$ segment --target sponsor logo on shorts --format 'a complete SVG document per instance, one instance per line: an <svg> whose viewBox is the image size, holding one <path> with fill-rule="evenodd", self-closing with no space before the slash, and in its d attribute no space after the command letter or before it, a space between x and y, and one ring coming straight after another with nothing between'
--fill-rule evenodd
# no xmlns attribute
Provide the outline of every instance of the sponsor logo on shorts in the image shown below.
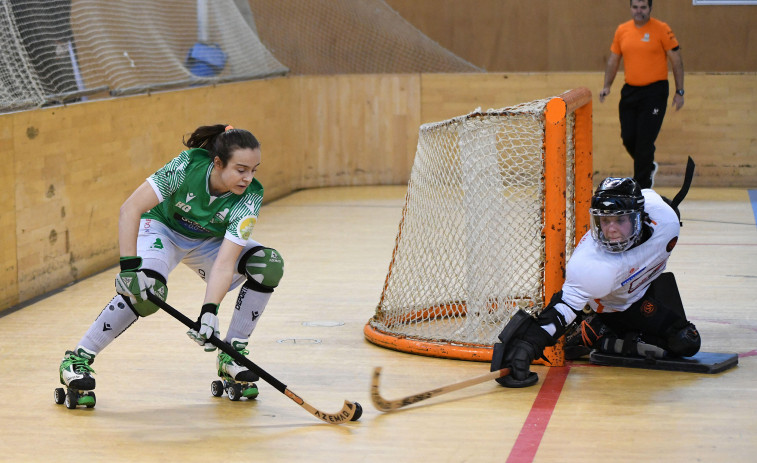
<svg viewBox="0 0 757 463"><path fill-rule="evenodd" d="M641 313L644 317L651 317L655 314L656 310L656 306L650 301L649 302L648 300L643 302L640 309Z"/></svg>

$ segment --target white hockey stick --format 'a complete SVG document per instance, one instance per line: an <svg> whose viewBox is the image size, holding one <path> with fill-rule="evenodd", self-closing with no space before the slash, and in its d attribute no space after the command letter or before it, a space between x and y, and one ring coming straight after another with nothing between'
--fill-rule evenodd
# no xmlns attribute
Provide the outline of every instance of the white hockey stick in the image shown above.
<svg viewBox="0 0 757 463"><path fill-rule="evenodd" d="M383 398L379 391L380 376L382 367L375 367L373 375L371 389L371 398L374 406L379 410L385 412L394 410L434 397L471 386L500 378L509 374L511 369L506 368L492 372L463 381L451 384L416 394L411 395L395 400L388 400Z"/></svg>
<svg viewBox="0 0 757 463"><path fill-rule="evenodd" d="M212 335L207 341L250 370L256 373L259 377L306 410L315 417L329 424L340 424L358 420L362 414L362 406L357 402L352 402L345 400L342 409L335 413L327 413L319 410L307 403L284 384L240 353L227 343ZM149 300L191 329L196 329L196 323L152 293L148 290L147 295Z"/></svg>

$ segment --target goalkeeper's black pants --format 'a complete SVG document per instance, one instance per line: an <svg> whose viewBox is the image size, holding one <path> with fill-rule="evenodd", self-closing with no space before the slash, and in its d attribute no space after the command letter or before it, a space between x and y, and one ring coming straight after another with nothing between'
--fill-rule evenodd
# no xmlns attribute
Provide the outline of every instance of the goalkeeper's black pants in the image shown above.
<svg viewBox="0 0 757 463"><path fill-rule="evenodd" d="M623 339L627 334L632 333L638 335L643 342L657 346L670 351L669 344L671 333L675 333L689 325L674 276L671 272L665 272L652 282L642 298L624 311L598 314L599 320L607 326L618 338Z"/></svg>

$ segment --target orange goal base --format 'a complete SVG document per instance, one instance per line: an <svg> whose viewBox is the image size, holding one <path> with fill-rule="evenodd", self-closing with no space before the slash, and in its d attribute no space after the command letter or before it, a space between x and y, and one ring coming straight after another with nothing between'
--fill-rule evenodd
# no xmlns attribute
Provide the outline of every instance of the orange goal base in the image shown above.
<svg viewBox="0 0 757 463"><path fill-rule="evenodd" d="M491 362L492 354L492 347L485 345L463 345L421 340L398 336L378 331L367 323L364 327L364 336L370 342L382 347L402 352L432 357L470 361ZM547 347L544 352L544 356L548 359L548 363L542 359L538 359L533 363L551 366L564 366L563 338L555 346Z"/></svg>

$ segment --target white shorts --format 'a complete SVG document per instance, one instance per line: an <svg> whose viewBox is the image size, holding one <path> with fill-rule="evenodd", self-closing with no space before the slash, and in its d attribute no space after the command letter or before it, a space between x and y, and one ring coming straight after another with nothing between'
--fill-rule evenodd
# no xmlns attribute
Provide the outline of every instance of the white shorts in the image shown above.
<svg viewBox="0 0 757 463"><path fill-rule="evenodd" d="M151 219L141 219L137 242L137 255L142 258L142 268L155 271L166 277L181 261L193 270L204 280L208 276L224 238L189 238L171 229L157 220ZM239 261L249 249L262 245L255 241L249 239L234 267L238 269ZM247 279L245 275L236 273L232 281L229 292Z"/></svg>

